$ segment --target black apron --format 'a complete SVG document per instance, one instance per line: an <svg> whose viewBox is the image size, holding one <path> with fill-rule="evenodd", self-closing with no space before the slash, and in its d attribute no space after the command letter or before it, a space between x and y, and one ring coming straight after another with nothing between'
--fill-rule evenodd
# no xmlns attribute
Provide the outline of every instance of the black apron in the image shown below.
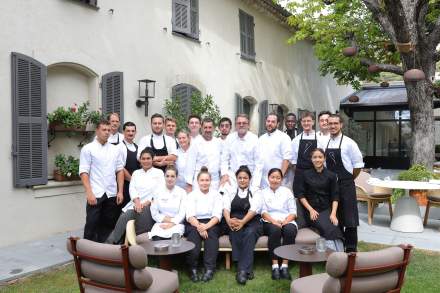
<svg viewBox="0 0 440 293"><path fill-rule="evenodd" d="M117 136L117 141L110 144L117 145L118 145L120 141L119 136L119 132Z"/></svg>
<svg viewBox="0 0 440 293"><path fill-rule="evenodd" d="M150 142L150 146L152 149L156 157L157 156L167 156L168 154L168 152L165 139L165 135L163 135L163 144L164 144L163 148L159 149L156 149L154 146L153 139L153 135L151 135ZM158 167L155 167L161 169L164 173L167 166L162 166Z"/></svg>
<svg viewBox="0 0 440 293"><path fill-rule="evenodd" d="M355 227L359 225L359 217L357 204L355 182L352 174L346 170L343 164L341 153L341 147L343 138L342 134L339 146L338 148L328 148L330 141L328 143L325 152L327 169L337 174L339 187L339 194L338 219L343 227Z"/></svg>
<svg viewBox="0 0 440 293"><path fill-rule="evenodd" d="M127 155L125 164L124 168L132 175L134 171L140 168L140 164L138 160L137 159L138 145L134 143L133 143L135 147L135 151L134 152L129 150L124 140L123 142L126 147L127 151ZM124 181L124 201L122 205L123 206L124 206L130 201L129 188L130 181Z"/></svg>
<svg viewBox="0 0 440 293"><path fill-rule="evenodd" d="M303 137L303 133L301 133L301 136L298 149L298 153L297 162L295 170L295 178L299 178L305 170L313 168L313 165L311 159L311 152L315 149L317 148L317 142L316 131L315 134L315 139L309 140L304 140ZM297 186L295 186L295 182L296 180L294 178L293 187L294 194L297 193Z"/></svg>
<svg viewBox="0 0 440 293"><path fill-rule="evenodd" d="M248 188L247 196L244 198L240 198L238 194L238 188L235 196L231 202L230 217L232 218L243 219L246 215L248 212L250 208L250 200L248 199L252 198L252 194L250 190ZM255 215L250 221L246 223L244 227L251 225L259 224L260 218L258 215Z"/></svg>

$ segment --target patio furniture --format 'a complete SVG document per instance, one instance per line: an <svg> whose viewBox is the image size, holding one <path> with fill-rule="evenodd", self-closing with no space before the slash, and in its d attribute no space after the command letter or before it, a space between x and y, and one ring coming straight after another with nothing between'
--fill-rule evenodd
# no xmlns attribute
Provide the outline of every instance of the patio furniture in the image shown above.
<svg viewBox="0 0 440 293"><path fill-rule="evenodd" d="M156 293L154 292L167 293L178 292L179 284L177 274L167 271L159 269L147 267L147 256L144 249L137 245L131 246L106 244L94 242L89 240L70 237L67 241L67 250L73 255L80 291L81 293L104 292L135 292Z"/></svg>
<svg viewBox="0 0 440 293"><path fill-rule="evenodd" d="M394 214L391 223L390 228L395 231L413 233L419 233L423 232L423 223L419 206L414 198L409 196L403 196L397 200L394 210ZM390 180L383 180L372 178L368 182L370 185L389 188L396 188L410 190L414 189L419 190L436 190L440 189L440 185L433 182L408 181Z"/></svg>
<svg viewBox="0 0 440 293"><path fill-rule="evenodd" d="M387 203L390 215L390 219L392 219L393 215L391 199L392 193L392 189L389 188L377 187L368 184L368 181L371 177L371 175L363 171L362 170L355 180L357 201L367 202L368 212L368 224L371 226L374 215L374 211L377 204L382 203Z"/></svg>
<svg viewBox="0 0 440 293"><path fill-rule="evenodd" d="M303 254L299 251L305 247L315 249L315 245L294 244L292 245L285 245L278 247L274 250L275 255L281 258L297 262L299 263L299 278L305 277L311 275L312 275L312 263L326 262L330 254L335 251L327 249L328 250L324 252L314 251L310 254Z"/></svg>
<svg viewBox="0 0 440 293"><path fill-rule="evenodd" d="M371 293L388 292L400 292L403 285L406 268L409 262L412 245L401 245L401 246L382 249L377 251L352 253L334 252L328 258L326 266L326 273L308 276L294 280L291 284L291 293L313 293L317 292L334 293L356 293L367 292Z"/></svg>
<svg viewBox="0 0 440 293"><path fill-rule="evenodd" d="M436 207L440 207L440 190L432 190L428 192L428 201L424 217L423 225L426 226L427 224L428 219L429 215L429 211L431 207L431 206Z"/></svg>

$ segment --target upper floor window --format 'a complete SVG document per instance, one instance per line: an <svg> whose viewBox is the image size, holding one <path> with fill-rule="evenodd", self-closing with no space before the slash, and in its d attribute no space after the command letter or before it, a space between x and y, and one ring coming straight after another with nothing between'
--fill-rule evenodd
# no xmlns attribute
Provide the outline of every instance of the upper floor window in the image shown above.
<svg viewBox="0 0 440 293"><path fill-rule="evenodd" d="M240 41L241 57L248 60L255 61L255 47L254 26L254 17L239 9L240 37Z"/></svg>
<svg viewBox="0 0 440 293"><path fill-rule="evenodd" d="M172 26L173 32L175 32L197 40L199 39L199 9L198 0L172 0Z"/></svg>
<svg viewBox="0 0 440 293"><path fill-rule="evenodd" d="M94 6L92 7L98 8L98 0L75 0L75 1L83 3L87 5Z"/></svg>

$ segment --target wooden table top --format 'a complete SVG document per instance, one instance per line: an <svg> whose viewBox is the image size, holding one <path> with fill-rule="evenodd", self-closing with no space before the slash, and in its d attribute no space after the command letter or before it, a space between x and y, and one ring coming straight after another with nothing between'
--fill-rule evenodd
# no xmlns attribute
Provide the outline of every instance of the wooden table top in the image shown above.
<svg viewBox="0 0 440 293"><path fill-rule="evenodd" d="M312 254L302 254L298 251L303 247L311 247L315 248L315 245L294 244L292 245L287 245L281 246L275 249L274 252L276 255L282 258L298 262L308 262L312 263L315 262L325 262L330 254L335 251L329 249L325 252L319 252L315 250Z"/></svg>
<svg viewBox="0 0 440 293"><path fill-rule="evenodd" d="M171 255L184 253L191 250L195 247L195 244L189 241L182 239L180 241L180 245L175 247L171 245L171 240L148 241L139 244L140 246L144 248L148 256L149 255L159 256L162 255ZM169 246L167 251L156 251L153 246L157 244L168 244Z"/></svg>

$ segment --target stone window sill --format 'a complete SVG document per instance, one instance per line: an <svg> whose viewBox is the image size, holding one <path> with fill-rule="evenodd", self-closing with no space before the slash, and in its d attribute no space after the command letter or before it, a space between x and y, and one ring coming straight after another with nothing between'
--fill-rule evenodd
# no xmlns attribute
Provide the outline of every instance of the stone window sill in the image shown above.
<svg viewBox="0 0 440 293"><path fill-rule="evenodd" d="M32 187L33 194L35 198L49 197L53 196L66 195L73 194L84 193L84 189L80 180L59 182L50 179L46 185L37 185Z"/></svg>

